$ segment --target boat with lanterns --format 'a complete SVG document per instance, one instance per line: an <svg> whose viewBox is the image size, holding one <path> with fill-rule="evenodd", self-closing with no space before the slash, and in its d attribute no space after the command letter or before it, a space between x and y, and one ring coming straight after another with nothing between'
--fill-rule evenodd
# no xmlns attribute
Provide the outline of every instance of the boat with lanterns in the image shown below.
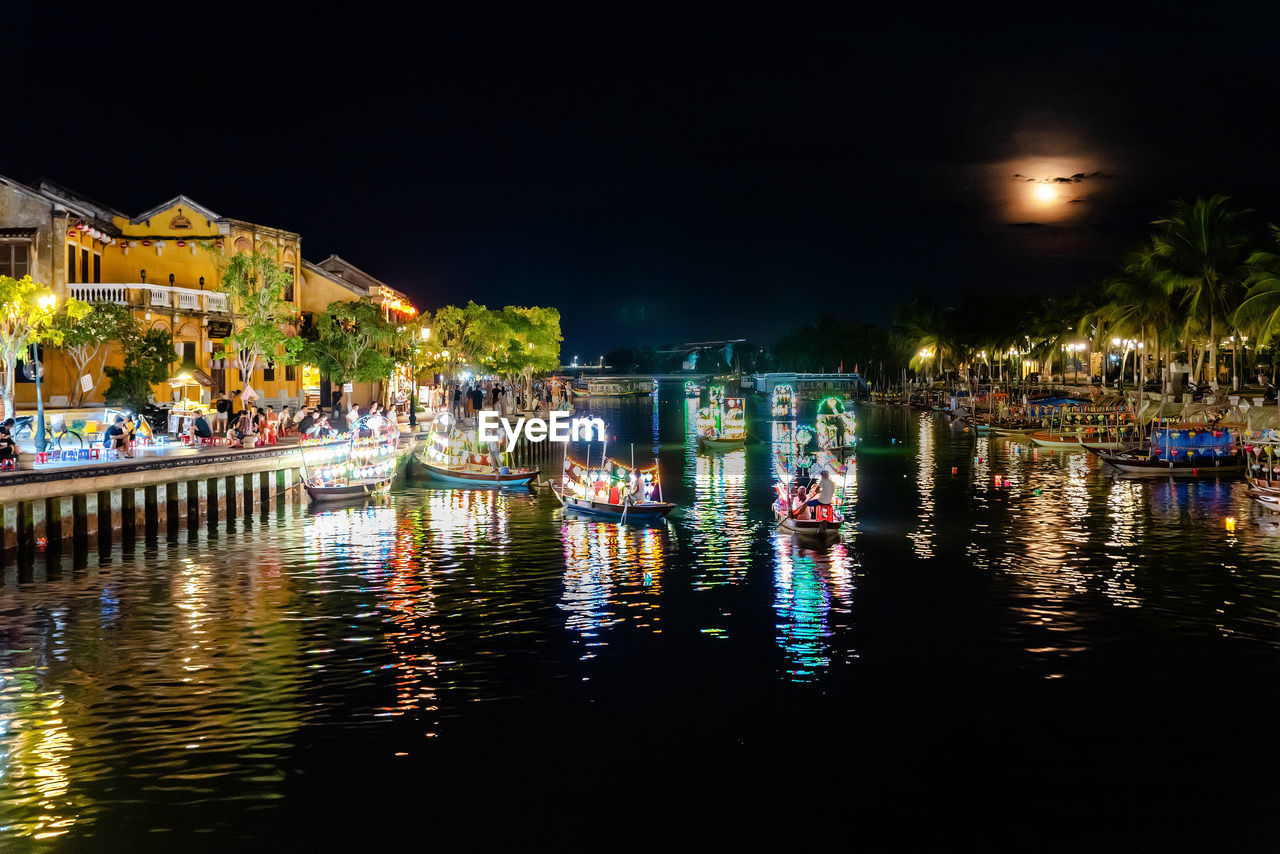
<svg viewBox="0 0 1280 854"><path fill-rule="evenodd" d="M414 458L417 465L432 480L453 485L490 488L515 487L528 487L536 481L540 473L540 469L514 468L507 464L507 454L495 443L482 447L474 430L466 431L451 429L452 422L430 431L422 451Z"/></svg>
<svg viewBox="0 0 1280 854"><path fill-rule="evenodd" d="M854 413L846 407L845 403L840 397L830 396L819 402L815 420L815 433L820 448L830 453L841 455L853 452L856 444L856 419Z"/></svg>
<svg viewBox="0 0 1280 854"><path fill-rule="evenodd" d="M725 398L723 386L713 386L709 389L710 397L710 406L699 409L697 417L697 441L700 447L715 451L735 450L744 447L746 439L745 416L745 401L741 398Z"/></svg>
<svg viewBox="0 0 1280 854"><path fill-rule="evenodd" d="M1280 511L1280 437L1276 436L1274 431L1269 430L1262 436L1251 440L1245 448L1248 464L1245 474L1249 495L1263 506L1272 511Z"/></svg>
<svg viewBox="0 0 1280 854"><path fill-rule="evenodd" d="M803 546L826 547L840 540L844 515L837 509L843 505L848 479L852 474L853 461L843 462L838 456L819 446L816 452L810 451L816 432L804 424L782 432L783 438L775 444L773 457L776 496L772 508L778 531L791 536ZM809 486L820 481L824 471L835 486L830 505L807 506Z"/></svg>
<svg viewBox="0 0 1280 854"><path fill-rule="evenodd" d="M1061 403L1045 404L1034 403L1027 406L1027 416L1034 420L1039 419L1044 429L1029 433L1029 440L1033 445L1058 450L1084 450L1086 443L1094 448L1117 451L1132 447L1140 440L1141 435L1132 412L1125 406L1104 406L1082 401L1069 400Z"/></svg>
<svg viewBox="0 0 1280 854"><path fill-rule="evenodd" d="M1213 478L1239 476L1245 469L1244 452L1237 441L1237 428L1227 425L1199 422L1162 424L1157 422L1146 442L1121 450L1112 450L1084 442L1083 447L1122 474L1135 477Z"/></svg>
<svg viewBox="0 0 1280 854"><path fill-rule="evenodd" d="M794 388L788 384L779 384L773 387L771 398L771 413L774 418L794 418L796 414L796 398Z"/></svg>
<svg viewBox="0 0 1280 854"><path fill-rule="evenodd" d="M552 490L564 509L578 514L622 523L629 521L640 523L661 520L675 508L674 504L663 501L658 460L654 459L652 466L644 468L610 459L603 449L600 461L592 463L588 444L588 457L584 463L565 454L561 477Z"/></svg>
<svg viewBox="0 0 1280 854"><path fill-rule="evenodd" d="M394 480L401 432L396 423L380 414L369 414L357 419L347 434L330 430L301 440L301 451L304 487L313 501L339 501L365 498L388 490Z"/></svg>

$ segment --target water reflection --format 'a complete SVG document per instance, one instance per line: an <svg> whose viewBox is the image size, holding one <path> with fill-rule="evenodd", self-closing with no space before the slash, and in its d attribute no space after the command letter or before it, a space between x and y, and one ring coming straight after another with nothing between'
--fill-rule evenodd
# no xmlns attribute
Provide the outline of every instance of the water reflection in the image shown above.
<svg viewBox="0 0 1280 854"><path fill-rule="evenodd" d="M787 664L785 675L790 681L807 682L816 680L830 664L835 645L832 641L836 628L831 621L851 614L853 602L853 560L846 544L837 544L822 552L801 549L789 536L778 534L774 536L774 606L777 616L777 642L784 652ZM847 648L842 651L847 660L855 657L854 650Z"/></svg>
<svg viewBox="0 0 1280 854"><path fill-rule="evenodd" d="M747 450L740 449L728 452L693 452L692 469L685 474L692 482L695 501L685 512L685 523L690 528L689 549L695 562L692 580L693 589L703 590L744 581L750 568L753 540L761 523L749 506L747 482ZM769 503L763 503L766 511Z"/></svg>
<svg viewBox="0 0 1280 854"><path fill-rule="evenodd" d="M933 558L934 520L934 471L935 467L934 446L936 427L933 417L923 416L919 418L916 486L919 497L916 529L908 534L915 547L915 554L922 559Z"/></svg>
<svg viewBox="0 0 1280 854"><path fill-rule="evenodd" d="M452 780L500 728L538 707L539 739L553 748L572 744L590 703L622 705L642 692L660 707L688 707L691 720L707 711L688 688L705 682L736 709L775 709L801 695L856 696L876 668L844 667L865 654L880 670L928 671L942 643L965 652L964 674L1004 703L1011 684L1049 678L1072 682L1063 702L1087 695L1086 715L1104 706L1120 678L1106 661L1119 646L1152 672L1143 689L1190 684L1227 638L1249 661L1250 692L1272 683L1280 640L1280 529L1264 526L1240 484L1130 481L1107 476L1088 455L1043 453L948 428L930 415L921 420L916 459L877 452L876 419L902 416L873 410L865 420L869 447L846 481L844 543L810 551L774 531L768 444L723 455L697 453L689 420L684 451L662 455L685 514L665 527L626 527L561 515L547 493L415 488L401 484L385 503L319 509L198 537L110 551L103 566L67 567L34 583L9 575L0 596L0 850L60 834L92 851L96 834L142 835L163 830L232 837L292 796L289 783L332 761L352 780L375 779L394 750L414 773ZM617 444L646 443L655 425L651 402L612 405ZM861 512L907 523L911 540L875 524L858 528L859 477L875 494ZM673 399L660 406L670 442L698 403ZM768 693L791 681L817 683L817 691ZM728 635L733 642L690 644L687 639ZM1239 520L1234 534L1222 528L1228 514Z"/></svg>
<svg viewBox="0 0 1280 854"><path fill-rule="evenodd" d="M564 557L564 591L559 608L566 613L565 624L583 648L580 658L586 660L595 657L597 649L606 645L604 631L629 620L634 627L657 633L661 631L659 608L662 591L662 577L669 530L664 526L626 526L566 516L560 526Z"/></svg>

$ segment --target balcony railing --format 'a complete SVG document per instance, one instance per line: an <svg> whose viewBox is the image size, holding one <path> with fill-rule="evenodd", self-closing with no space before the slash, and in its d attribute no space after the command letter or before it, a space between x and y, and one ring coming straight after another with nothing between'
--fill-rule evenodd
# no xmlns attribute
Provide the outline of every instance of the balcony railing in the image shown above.
<svg viewBox="0 0 1280 854"><path fill-rule="evenodd" d="M107 283L99 284L80 283L67 285L72 298L88 302L104 302L127 306L170 309L193 312L227 313L228 309L226 294L203 290L138 283Z"/></svg>

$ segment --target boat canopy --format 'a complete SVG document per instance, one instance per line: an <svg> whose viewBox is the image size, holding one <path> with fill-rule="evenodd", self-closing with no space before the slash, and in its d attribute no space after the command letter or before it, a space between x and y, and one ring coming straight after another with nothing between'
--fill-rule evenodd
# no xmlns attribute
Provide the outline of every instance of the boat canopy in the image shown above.
<svg viewBox="0 0 1280 854"><path fill-rule="evenodd" d="M1234 454L1237 439L1229 428L1207 425L1191 424L1193 425L1170 425L1153 429L1150 440L1152 454L1163 454L1167 452L1170 458L1177 456L1216 456Z"/></svg>

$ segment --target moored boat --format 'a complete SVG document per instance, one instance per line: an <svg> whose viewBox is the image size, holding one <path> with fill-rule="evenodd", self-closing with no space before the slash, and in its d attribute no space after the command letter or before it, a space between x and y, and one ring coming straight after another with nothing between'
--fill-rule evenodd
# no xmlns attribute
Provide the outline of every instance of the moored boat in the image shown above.
<svg viewBox="0 0 1280 854"><path fill-rule="evenodd" d="M396 423L378 413L360 417L352 426L346 445L328 443L322 438L307 441L302 447L303 486L314 501L339 501L359 499L388 490L394 479L399 442L399 430Z"/></svg>
<svg viewBox="0 0 1280 854"><path fill-rule="evenodd" d="M432 432L420 454L415 457L416 465L432 480L453 485L491 488L530 486L541 473L538 469L514 468L504 464L504 452L497 447L481 448L474 434L456 430L446 433Z"/></svg>
<svg viewBox="0 0 1280 854"><path fill-rule="evenodd" d="M1034 445L1051 449L1064 450L1086 450L1084 436L1080 434L1056 434L1049 432L1031 432L1028 437L1030 442ZM1087 446L1105 450L1119 451L1129 447L1130 443L1115 441L1106 441L1100 437L1097 441L1089 441Z"/></svg>
<svg viewBox="0 0 1280 854"><path fill-rule="evenodd" d="M1153 430L1148 443L1119 450L1112 450L1085 443L1085 448L1122 474L1135 477L1216 478L1239 476L1245 469L1244 454L1237 446L1234 432L1231 427L1197 423L1159 426Z"/></svg>

